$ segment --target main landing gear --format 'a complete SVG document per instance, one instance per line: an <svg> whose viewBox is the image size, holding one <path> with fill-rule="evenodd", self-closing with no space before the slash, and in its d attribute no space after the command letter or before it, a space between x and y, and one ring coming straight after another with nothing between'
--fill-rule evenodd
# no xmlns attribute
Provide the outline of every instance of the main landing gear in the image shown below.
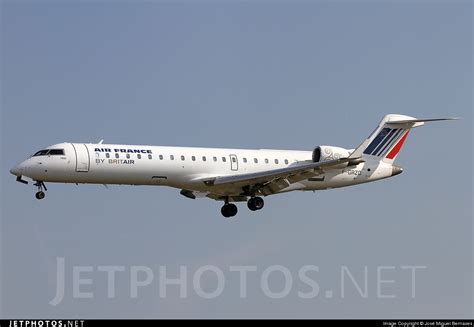
<svg viewBox="0 0 474 327"><path fill-rule="evenodd" d="M254 211L261 210L264 206L264 200L260 197L253 197L255 198L250 198L247 203L248 208L252 211Z"/></svg>
<svg viewBox="0 0 474 327"><path fill-rule="evenodd" d="M47 189L44 183L39 181L33 185L38 187L38 191L35 196L36 196L36 199L41 200L45 198L45 191L47 191ZM43 190L44 188L44 192Z"/></svg>
<svg viewBox="0 0 474 327"><path fill-rule="evenodd" d="M237 214L238 210L237 206L235 204L229 203L227 199L224 205L221 210L222 215L227 218L233 217ZM248 200L247 205L250 210L253 211L261 210L264 206L264 200L260 197L253 197Z"/></svg>
<svg viewBox="0 0 474 327"><path fill-rule="evenodd" d="M227 203L222 207L221 211L222 215L227 218L233 217L237 214L238 210L236 205L231 203Z"/></svg>

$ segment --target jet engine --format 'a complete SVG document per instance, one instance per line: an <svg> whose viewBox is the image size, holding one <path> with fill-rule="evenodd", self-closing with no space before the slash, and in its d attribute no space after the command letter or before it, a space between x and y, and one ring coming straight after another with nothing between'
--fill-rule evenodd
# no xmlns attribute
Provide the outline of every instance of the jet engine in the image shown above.
<svg viewBox="0 0 474 327"><path fill-rule="evenodd" d="M313 162L322 162L331 160L335 160L348 157L351 153L346 149L338 147L328 146L319 146L315 148L313 152L312 157Z"/></svg>

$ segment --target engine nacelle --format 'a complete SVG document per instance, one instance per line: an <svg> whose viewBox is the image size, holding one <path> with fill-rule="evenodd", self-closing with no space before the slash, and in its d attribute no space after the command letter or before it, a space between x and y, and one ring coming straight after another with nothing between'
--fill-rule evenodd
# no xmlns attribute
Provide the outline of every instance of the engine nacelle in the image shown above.
<svg viewBox="0 0 474 327"><path fill-rule="evenodd" d="M322 162L331 160L335 160L348 157L351 153L346 149L338 147L328 146L319 146L314 149L312 157L313 162ZM344 165L347 166L347 164Z"/></svg>

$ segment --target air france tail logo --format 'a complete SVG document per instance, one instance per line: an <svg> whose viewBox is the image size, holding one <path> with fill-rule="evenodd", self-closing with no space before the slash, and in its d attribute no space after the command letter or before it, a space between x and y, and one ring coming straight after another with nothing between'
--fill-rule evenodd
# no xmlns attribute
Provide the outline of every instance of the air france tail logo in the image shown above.
<svg viewBox="0 0 474 327"><path fill-rule="evenodd" d="M393 159L397 155L401 148L409 132L405 129L399 129L383 128L380 132L369 145L364 152L364 154L376 156L383 157L387 156L388 159Z"/></svg>
<svg viewBox="0 0 474 327"><path fill-rule="evenodd" d="M388 153L387 157L388 159L392 159L398 154L406 139L408 135L409 131L409 129L398 142L392 150Z"/></svg>

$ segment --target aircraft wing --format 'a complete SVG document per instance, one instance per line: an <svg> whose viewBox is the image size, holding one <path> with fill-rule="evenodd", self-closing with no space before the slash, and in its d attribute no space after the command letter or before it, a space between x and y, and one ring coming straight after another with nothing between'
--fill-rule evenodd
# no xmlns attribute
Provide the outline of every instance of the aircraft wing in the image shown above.
<svg viewBox="0 0 474 327"><path fill-rule="evenodd" d="M275 169L253 173L244 174L228 175L201 179L206 185L220 188L233 189L240 189L242 193L268 195L275 193L289 186L294 183L319 175L328 170L339 168L341 164L347 163L355 159L353 158L339 158L341 159L331 160L316 163L310 162L299 163L285 168Z"/></svg>

